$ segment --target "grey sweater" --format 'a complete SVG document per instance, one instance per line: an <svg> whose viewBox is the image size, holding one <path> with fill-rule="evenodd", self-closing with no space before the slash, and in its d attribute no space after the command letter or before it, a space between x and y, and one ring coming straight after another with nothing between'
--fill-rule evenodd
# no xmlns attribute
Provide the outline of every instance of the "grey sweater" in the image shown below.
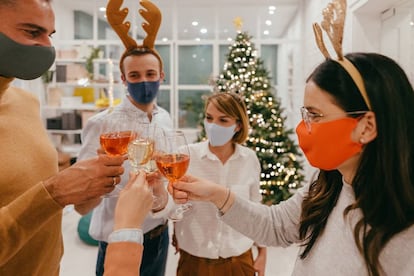
<svg viewBox="0 0 414 276"><path fill-rule="evenodd" d="M344 209L355 201L353 188L345 182L338 201L331 213L324 231L312 248L309 254L304 260L297 258L292 275L315 275L319 276L330 275L348 275L352 276L368 274L363 258L357 249L353 235L353 229L355 224L362 215L361 210L353 210L344 218L343 213ZM286 247L294 243L300 243L298 232L302 200L308 189L308 185L298 191L293 197L279 204L270 207L241 199L237 197L233 205L222 218L225 222L243 234L266 246L279 246ZM411 227L393 237L391 241L385 246L380 255L380 263L384 271L382 275L397 276L414 276L414 224Z"/></svg>

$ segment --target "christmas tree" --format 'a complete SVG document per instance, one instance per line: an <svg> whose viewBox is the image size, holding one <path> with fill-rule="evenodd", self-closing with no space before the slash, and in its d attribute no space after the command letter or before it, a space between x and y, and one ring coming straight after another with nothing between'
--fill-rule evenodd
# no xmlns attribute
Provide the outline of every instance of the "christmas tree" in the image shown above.
<svg viewBox="0 0 414 276"><path fill-rule="evenodd" d="M263 61L257 56L257 52L250 36L245 32L238 31L234 44L230 46L224 68L218 79L214 81L214 89L218 92L231 92L238 93L245 100L250 120L250 133L245 145L255 151L261 164L261 190L264 204L276 204L290 197L293 190L299 188L304 177L302 173L302 163L296 158L300 155L297 145L290 137L293 133L293 129L286 129L284 124L286 117L282 116L283 110L280 103L272 93L269 72L264 68ZM202 141L205 137L205 131L203 126L198 139Z"/></svg>

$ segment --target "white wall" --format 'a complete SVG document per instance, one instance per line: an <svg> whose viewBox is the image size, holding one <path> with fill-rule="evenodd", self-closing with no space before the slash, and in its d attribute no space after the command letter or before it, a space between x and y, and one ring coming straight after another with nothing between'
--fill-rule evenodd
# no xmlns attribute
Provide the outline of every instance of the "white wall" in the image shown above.
<svg viewBox="0 0 414 276"><path fill-rule="evenodd" d="M412 36L413 28L409 29L407 23L411 19L406 15L396 15L401 19L392 19L394 22L384 22L382 12L400 4L402 0L348 0L348 8L345 25L343 41L343 53L359 51L370 52L378 52L386 54L400 62L404 69L408 68L410 72L414 72L414 67L413 40ZM331 0L301 0L301 8L295 20L293 21L287 36L301 31L301 35L295 37L301 37L301 43L300 54L296 50L298 49L282 49L280 54L281 56L279 66L287 67L291 66L293 61L293 78L295 90L290 94L281 95L282 101L285 105L289 117L287 122L292 126L300 120L299 108L303 102L303 89L306 78L318 64L319 64L325 59L317 47L314 37L312 25L315 22L320 23L322 19L322 11ZM311 177L314 171L305 161L305 168L307 179ZM331 55L337 57L326 37L325 38L325 43ZM414 80L414 73L409 74ZM414 2L414 0L405 0L409 2ZM290 61L290 55L294 57ZM290 76L282 76L286 79Z"/></svg>
<svg viewBox="0 0 414 276"><path fill-rule="evenodd" d="M414 30L414 0L411 0L411 7L395 8L390 11L387 16L382 18L382 34L380 44L380 48L381 52L397 61L406 72L411 81L414 85L414 37L413 38Z"/></svg>
<svg viewBox="0 0 414 276"><path fill-rule="evenodd" d="M60 31L53 35L53 40L57 42L59 41L68 40L73 40L74 34L74 14L73 9L67 7L64 5L66 4L61 1L57 0L58 1L52 1L52 5L55 12L55 28L58 30L64 30L64 32Z"/></svg>
<svg viewBox="0 0 414 276"><path fill-rule="evenodd" d="M357 51L374 52L382 52L381 45L383 31L382 12L396 6L405 1L397 0L348 0L348 8L345 25L343 43L343 49L344 53ZM311 72L316 65L323 61L323 57L317 48L314 38L312 27L313 22L321 23L322 17L322 11L331 0L302 0L304 32L303 33L303 59L304 75L306 76ZM327 43L328 49L331 49L329 43ZM331 55L335 56L334 52L330 51ZM407 0L404 2L409 2L414 0ZM327 37L324 42L327 42Z"/></svg>

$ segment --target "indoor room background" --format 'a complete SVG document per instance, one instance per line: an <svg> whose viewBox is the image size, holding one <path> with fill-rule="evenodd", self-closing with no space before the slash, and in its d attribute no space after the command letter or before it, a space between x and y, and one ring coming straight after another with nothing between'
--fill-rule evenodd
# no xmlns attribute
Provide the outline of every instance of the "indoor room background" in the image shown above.
<svg viewBox="0 0 414 276"><path fill-rule="evenodd" d="M234 21L237 17L242 20L241 31L248 33L271 78L272 92L281 102L286 118L286 128L294 128L300 119L299 109L302 103L304 83L308 74L323 59L314 42L312 23L321 21L321 9L330 1L324 0L222 0L218 1L196 0L152 0L161 10L163 18L155 46L164 60L165 77L157 102L171 113L175 127L185 130L191 140L195 140L199 125L199 115L203 108L202 95L211 93L213 83L223 69L227 54L238 33ZM56 14L56 32L53 36L53 43L57 51L57 58L48 79L25 82L16 80L17 84L37 93L42 104L42 113L45 119L52 118L62 110L61 101L69 101L70 108L77 104L70 102L75 90L83 94L81 87L87 87L92 95L92 103L108 91L109 79L113 79L113 98L121 98L125 91L120 79L118 60L124 49L119 39L107 22L105 16L106 0L60 0L53 3ZM413 44L414 0L348 0L348 11L344 37L344 52L357 51L372 51L384 53L397 60L408 73L409 77L414 80L414 49ZM131 22L130 34L140 45L145 34L141 27L142 19L137 12L140 7L138 0L124 0L124 5L130 9L126 20ZM78 149L80 129L63 132L55 131L51 134L53 141L75 157ZM86 120L88 116L100 110L81 105L73 108L85 109L81 119Z"/></svg>

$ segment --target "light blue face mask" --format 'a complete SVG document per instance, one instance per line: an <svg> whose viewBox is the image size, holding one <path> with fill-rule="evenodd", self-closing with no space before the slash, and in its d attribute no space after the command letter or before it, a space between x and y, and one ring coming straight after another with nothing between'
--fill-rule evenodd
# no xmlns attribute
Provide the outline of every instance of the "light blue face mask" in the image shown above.
<svg viewBox="0 0 414 276"><path fill-rule="evenodd" d="M140 104L148 104L152 102L156 97L158 93L160 83L159 81L155 81L153 82L145 82L133 83L127 82L127 87L129 95L133 98L134 101Z"/></svg>
<svg viewBox="0 0 414 276"><path fill-rule="evenodd" d="M51 47L32 45L26 45L18 43L1 33L0 34L0 76L11 78L12 77L27 80L35 79L39 77L50 68L55 59L55 49Z"/></svg>
<svg viewBox="0 0 414 276"><path fill-rule="evenodd" d="M208 123L207 120L204 120L204 123L206 134L210 144L213 146L221 146L225 144L229 141L231 140L235 133L236 125L236 124L233 125L228 127L224 127L213 123Z"/></svg>

